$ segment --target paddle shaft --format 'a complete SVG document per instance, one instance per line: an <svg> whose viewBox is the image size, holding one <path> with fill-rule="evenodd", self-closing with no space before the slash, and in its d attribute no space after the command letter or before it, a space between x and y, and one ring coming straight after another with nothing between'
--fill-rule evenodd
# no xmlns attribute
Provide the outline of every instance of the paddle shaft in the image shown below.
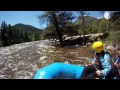
<svg viewBox="0 0 120 90"><path fill-rule="evenodd" d="M92 63L96 70L98 70L98 69L95 64Z"/></svg>
<svg viewBox="0 0 120 90"><path fill-rule="evenodd" d="M96 70L98 70L95 64L93 64Z"/></svg>

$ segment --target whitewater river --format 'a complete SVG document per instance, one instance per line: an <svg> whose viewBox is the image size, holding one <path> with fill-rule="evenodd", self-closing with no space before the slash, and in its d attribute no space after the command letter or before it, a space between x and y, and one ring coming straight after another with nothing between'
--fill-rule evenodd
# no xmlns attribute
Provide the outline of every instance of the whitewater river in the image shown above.
<svg viewBox="0 0 120 90"><path fill-rule="evenodd" d="M94 52L90 49L92 48L86 47L82 47L78 45L73 46L69 46L62 48L57 44L52 43L48 40L41 40L39 41L29 42L20 44L16 44L11 46L5 47L1 47L0 50L0 79L33 79L33 78L35 74L38 69L43 67L54 62L58 62L69 63L79 65L85 65L91 62L92 57L93 59L93 54Z"/></svg>

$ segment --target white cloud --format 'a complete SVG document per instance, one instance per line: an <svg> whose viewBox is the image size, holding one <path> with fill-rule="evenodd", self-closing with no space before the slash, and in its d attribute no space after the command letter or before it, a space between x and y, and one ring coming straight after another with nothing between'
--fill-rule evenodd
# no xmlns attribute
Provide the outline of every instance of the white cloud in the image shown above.
<svg viewBox="0 0 120 90"><path fill-rule="evenodd" d="M99 17L96 19L102 19L104 17Z"/></svg>
<svg viewBox="0 0 120 90"><path fill-rule="evenodd" d="M99 19L100 19L100 17L96 18Z"/></svg>
<svg viewBox="0 0 120 90"><path fill-rule="evenodd" d="M109 12L105 12L104 15L105 20L106 19L110 19L110 16Z"/></svg>

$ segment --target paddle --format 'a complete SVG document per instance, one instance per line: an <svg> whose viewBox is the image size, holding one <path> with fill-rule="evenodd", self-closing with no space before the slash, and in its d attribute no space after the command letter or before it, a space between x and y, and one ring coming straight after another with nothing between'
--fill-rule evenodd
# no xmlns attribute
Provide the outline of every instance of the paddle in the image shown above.
<svg viewBox="0 0 120 90"><path fill-rule="evenodd" d="M93 64L96 70L98 70L95 64Z"/></svg>
<svg viewBox="0 0 120 90"><path fill-rule="evenodd" d="M94 64L92 59L92 64L95 68L97 72L98 69L95 64L95 61ZM93 78L96 79L101 79L99 78Z"/></svg>
<svg viewBox="0 0 120 90"><path fill-rule="evenodd" d="M94 61L93 60L92 58L91 62L93 66L94 66L97 71L98 69L96 66ZM93 62L94 62L94 63L93 64Z"/></svg>

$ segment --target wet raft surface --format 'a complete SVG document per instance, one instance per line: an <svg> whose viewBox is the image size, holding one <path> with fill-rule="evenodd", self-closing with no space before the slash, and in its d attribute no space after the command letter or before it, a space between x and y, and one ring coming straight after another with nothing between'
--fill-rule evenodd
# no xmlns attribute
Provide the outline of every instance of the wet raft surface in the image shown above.
<svg viewBox="0 0 120 90"><path fill-rule="evenodd" d="M43 67L54 62L58 62L69 63L79 65L86 65L84 64L90 63L90 59L93 57L93 53L95 53L91 50L92 49L88 47L74 46L69 46L62 48L61 49L59 45L56 45L52 43L48 40L43 40L39 41L29 42L26 43L18 44L6 47L1 47L0 50L0 79L33 79L33 78L35 74L38 69Z"/></svg>

